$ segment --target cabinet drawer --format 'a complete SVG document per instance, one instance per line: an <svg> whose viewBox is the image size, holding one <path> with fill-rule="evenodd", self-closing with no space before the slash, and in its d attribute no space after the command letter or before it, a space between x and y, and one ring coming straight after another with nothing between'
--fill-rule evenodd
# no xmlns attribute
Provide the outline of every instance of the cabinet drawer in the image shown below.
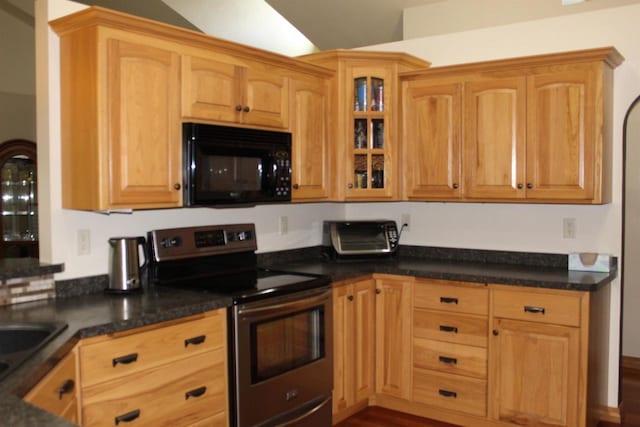
<svg viewBox="0 0 640 427"><path fill-rule="evenodd" d="M414 310L414 336L416 337L481 347L487 347L488 322L487 318L478 316L456 314L424 310Z"/></svg>
<svg viewBox="0 0 640 427"><path fill-rule="evenodd" d="M132 425L139 426L186 426L225 411L227 407L227 398L226 355L223 348L191 357L166 365L159 366L124 377L83 389L83 426L114 426L118 418L136 420Z"/></svg>
<svg viewBox="0 0 640 427"><path fill-rule="evenodd" d="M417 280L414 290L414 307L445 311L483 315L488 315L488 289L483 286L467 284L463 282L432 280Z"/></svg>
<svg viewBox="0 0 640 427"><path fill-rule="evenodd" d="M533 293L503 290L504 289L495 289L492 291L493 305L493 313L494 317L506 318L512 319L570 326L580 326L580 312L581 298L580 294L573 295L545 293Z"/></svg>
<svg viewBox="0 0 640 427"><path fill-rule="evenodd" d="M26 395L25 400L49 412L71 419L67 416L76 416L71 412L69 415L70 407L77 408L74 404L76 398L78 385L76 379L75 371L76 367L76 357L75 350L66 356L43 380Z"/></svg>
<svg viewBox="0 0 640 427"><path fill-rule="evenodd" d="M480 416L486 416L486 390L487 384L485 380L470 378L418 369L414 369L414 376L413 397L415 402L436 406Z"/></svg>
<svg viewBox="0 0 640 427"><path fill-rule="evenodd" d="M484 348L418 338L414 338L413 347L413 359L414 367L418 368L434 370L447 373L474 377L482 379L486 379L487 369L487 350Z"/></svg>
<svg viewBox="0 0 640 427"><path fill-rule="evenodd" d="M221 413L196 422L192 424L189 424L189 427L228 427L227 414L225 413Z"/></svg>
<svg viewBox="0 0 640 427"><path fill-rule="evenodd" d="M224 310L217 310L212 316L151 330L111 339L101 342L85 345L80 348L81 362L81 375L83 387L114 379L171 361L176 359L193 355L221 347L225 343L226 335L226 319Z"/></svg>

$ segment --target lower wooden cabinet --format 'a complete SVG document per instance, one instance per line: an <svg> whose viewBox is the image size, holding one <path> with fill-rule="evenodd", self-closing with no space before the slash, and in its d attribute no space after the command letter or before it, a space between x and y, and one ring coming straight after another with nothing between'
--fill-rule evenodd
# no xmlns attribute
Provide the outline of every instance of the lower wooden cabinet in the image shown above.
<svg viewBox="0 0 640 427"><path fill-rule="evenodd" d="M25 396L24 400L47 411L66 419L74 423L78 424L78 382L76 374L77 360L77 351L74 349L66 356Z"/></svg>
<svg viewBox="0 0 640 427"><path fill-rule="evenodd" d="M200 315L136 329L81 340L76 347L38 384L26 395L25 400L82 426L110 426L119 425L152 426L206 426L225 427L229 426L228 399L227 325L226 308Z"/></svg>
<svg viewBox="0 0 640 427"><path fill-rule="evenodd" d="M595 356L608 345L608 320L609 286L590 292L558 290L505 285L470 283L397 276L374 275L376 287L375 302L375 391L363 402L457 425L493 427L505 426L596 427L599 421L598 415L606 405L605 396L608 359ZM354 378L360 378L362 368L346 361L342 353L350 346L361 346L361 341L353 338L354 323L348 309L355 284L334 289L334 321L336 354L334 377L334 399L339 408L334 407L334 423L344 418L336 418L336 414L343 414L355 395Z"/></svg>
<svg viewBox="0 0 640 427"><path fill-rule="evenodd" d="M374 279L367 279L336 286L333 290L334 335L333 340L334 358L333 418L335 423L346 418L362 408L367 406L369 397L375 393L374 379L375 375L375 294L376 288Z"/></svg>

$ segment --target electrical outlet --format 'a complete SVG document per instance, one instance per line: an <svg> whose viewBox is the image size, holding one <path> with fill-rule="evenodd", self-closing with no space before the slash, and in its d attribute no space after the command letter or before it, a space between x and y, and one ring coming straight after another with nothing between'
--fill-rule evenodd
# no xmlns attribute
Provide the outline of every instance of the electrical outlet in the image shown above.
<svg viewBox="0 0 640 427"><path fill-rule="evenodd" d="M288 233L288 216L280 216L279 219L279 234L283 235Z"/></svg>
<svg viewBox="0 0 640 427"><path fill-rule="evenodd" d="M77 231L77 251L78 255L89 255L91 252L90 229L81 229Z"/></svg>
<svg viewBox="0 0 640 427"><path fill-rule="evenodd" d="M563 238L566 239L575 239L576 237L577 232L576 228L576 219L574 218L563 218Z"/></svg>
<svg viewBox="0 0 640 427"><path fill-rule="evenodd" d="M403 213L401 216L401 222L400 227L403 227L401 226L406 225L404 229L404 231L410 231L410 226L411 218L410 214L406 213Z"/></svg>

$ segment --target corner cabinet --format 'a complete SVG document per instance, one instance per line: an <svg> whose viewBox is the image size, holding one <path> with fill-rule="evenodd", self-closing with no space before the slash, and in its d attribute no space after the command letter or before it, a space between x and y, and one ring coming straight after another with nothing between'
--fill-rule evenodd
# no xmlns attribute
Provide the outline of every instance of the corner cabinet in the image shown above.
<svg viewBox="0 0 640 427"><path fill-rule="evenodd" d="M396 53L336 50L303 56L298 59L334 70L336 74L331 83L332 106L329 116L331 145L329 158L334 180L331 199L342 201L384 201L399 200L400 195L399 140L397 125L399 114L399 72L428 68L430 63L408 55Z"/></svg>
<svg viewBox="0 0 640 427"><path fill-rule="evenodd" d="M92 9L87 14L71 15L52 22L52 27L60 36L61 62L63 207L72 209L103 210L138 208L179 207L182 203L181 181L180 76L180 57L175 44L157 38L83 22L85 18L91 19Z"/></svg>
<svg viewBox="0 0 640 427"><path fill-rule="evenodd" d="M404 185L404 198L411 200L514 201L540 203L573 203L598 204L610 202L611 148L612 129L607 118L612 112L613 69L624 60L614 48L596 49L430 69L422 72L403 74L403 135L405 143L403 154L407 175Z"/></svg>

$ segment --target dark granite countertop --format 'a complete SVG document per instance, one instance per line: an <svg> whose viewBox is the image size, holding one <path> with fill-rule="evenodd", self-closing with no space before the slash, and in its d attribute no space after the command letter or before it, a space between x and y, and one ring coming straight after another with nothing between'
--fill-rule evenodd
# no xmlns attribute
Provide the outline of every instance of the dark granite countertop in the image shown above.
<svg viewBox="0 0 640 427"><path fill-rule="evenodd" d="M126 295L108 295L101 293L64 298L37 301L0 307L0 322L67 322L67 328L33 356L0 382L0 426L71 426L68 422L45 412L21 400L22 396L68 352L79 339L125 330L196 314L231 305L230 298L214 294L149 286L141 293Z"/></svg>
<svg viewBox="0 0 640 427"><path fill-rule="evenodd" d="M63 281L60 294L69 297L0 307L0 322L65 322L69 327L0 383L0 426L71 426L67 422L30 405L21 400L21 396L25 393L81 339L128 329L187 316L231 305L231 299L217 294L148 286L143 293L125 296L109 295L95 291L104 288L104 279ZM257 255L259 264L274 269L296 272L327 275L334 281L347 280L374 273L414 276L424 278L491 283L581 291L594 291L612 281L618 275L616 270L609 273L567 271L566 255L548 254L529 254L508 252L412 247L402 247L398 257L369 261L347 262L331 261L324 257L320 247L298 249ZM33 271L47 267L34 260L12 263L13 271ZM55 270L62 271L62 266L50 266ZM92 291L85 296L82 289ZM22 277L18 274L11 277Z"/></svg>
<svg viewBox="0 0 640 427"><path fill-rule="evenodd" d="M5 280L15 278L20 278L51 274L62 272L64 268L64 264L53 264L43 263L35 258L6 258L4 259L0 259L0 280Z"/></svg>
<svg viewBox="0 0 640 427"><path fill-rule="evenodd" d="M373 273L411 276L425 278L511 285L580 291L594 291L612 281L617 275L616 271L608 273L583 272L551 267L528 267L506 264L471 263L465 262L441 260L427 260L416 258L403 258L399 259L383 259L373 262L325 262L314 260L305 260L283 264L274 263L267 266L273 269L284 269L295 272L327 275L334 281L346 280Z"/></svg>

